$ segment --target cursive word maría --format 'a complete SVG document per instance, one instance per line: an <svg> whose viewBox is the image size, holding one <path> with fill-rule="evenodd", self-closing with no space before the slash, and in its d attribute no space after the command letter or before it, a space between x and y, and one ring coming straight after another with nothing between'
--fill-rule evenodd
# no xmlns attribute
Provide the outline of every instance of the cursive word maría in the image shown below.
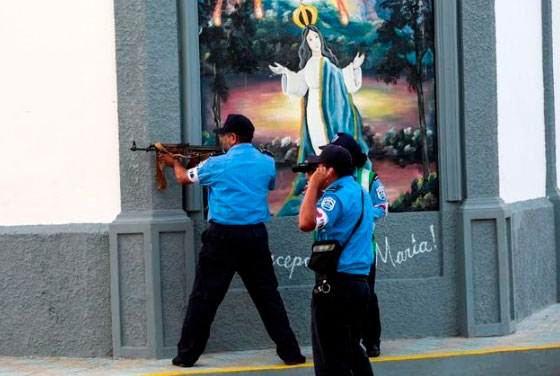
<svg viewBox="0 0 560 376"><path fill-rule="evenodd" d="M395 268L400 265L418 256L429 253L437 249L436 239L434 229L434 224L430 225L431 241L417 241L414 233L411 234L411 246L403 250L394 252L391 248L387 236L384 240L385 244L384 250L377 243L376 258L377 266L379 263L390 264ZM287 270L289 274L288 278L291 280L296 269L308 267L309 257L303 257L295 255L280 255L282 256L271 255L273 266Z"/></svg>
<svg viewBox="0 0 560 376"><path fill-rule="evenodd" d="M414 234L411 234L411 246L404 250L398 251L393 255L390 246L388 238L385 236L385 250L382 250L378 243L377 245L376 260L376 266L381 262L385 264L389 263L395 268L399 265L404 263L412 259L417 256L431 252L437 249L436 240L434 230L434 226L433 224L429 226L432 237L431 246L429 241L422 241L418 242Z"/></svg>

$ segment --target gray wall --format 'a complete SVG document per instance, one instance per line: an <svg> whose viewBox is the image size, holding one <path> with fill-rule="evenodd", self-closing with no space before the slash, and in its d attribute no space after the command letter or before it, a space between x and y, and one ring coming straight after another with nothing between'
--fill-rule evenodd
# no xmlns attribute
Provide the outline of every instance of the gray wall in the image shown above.
<svg viewBox="0 0 560 376"><path fill-rule="evenodd" d="M177 209L181 207L181 189L175 184L170 184L164 192L158 192L155 184L154 163L153 155L140 152L132 153L129 149L134 139L140 148L156 141L167 142L175 142L181 138L180 124L181 120L179 60L176 5L171 1L141 1L115 0L115 21L118 103L121 193L121 209L123 213L140 211Z"/></svg>
<svg viewBox="0 0 560 376"><path fill-rule="evenodd" d="M542 32L543 54L544 101L545 137L546 171L546 196L554 207L555 237L555 244L560 245L560 192L558 188L556 145L555 93L554 68L554 59L552 7L552 0L542 0ZM557 281L556 285L560 287L560 247L556 247L556 267L557 271L556 275ZM557 288L557 300L560 301L560 288Z"/></svg>
<svg viewBox="0 0 560 376"><path fill-rule="evenodd" d="M542 198L509 205L512 212L511 222L513 263L514 305L517 319L521 320L540 309L554 303L556 299L556 254L554 238L554 206L546 199Z"/></svg>
<svg viewBox="0 0 560 376"><path fill-rule="evenodd" d="M154 155L141 152L133 153L129 151L132 140L143 146L157 142L177 142L182 140L182 122L184 114L181 98L180 38L179 28L178 1L115 0L115 20L121 186L121 212L110 227L112 330L114 355L126 357L160 357L172 354L176 349L174 336L180 326L187 293L187 282L193 266L188 255L194 256L192 245L192 223L182 209L182 189L172 180L165 191L158 191L155 184Z"/></svg>
<svg viewBox="0 0 560 376"><path fill-rule="evenodd" d="M377 225L377 240L379 245L377 285L384 339L430 336L453 336L458 334L457 317L457 265L454 240L455 224L453 215L434 213L403 213L392 214ZM515 315L519 321L534 312L555 302L556 286L553 209L549 201L543 198L508 205L511 211L512 268ZM297 231L296 218L276 218L268 225L271 252L275 258L275 269L292 326L301 343L309 344L309 308L313 276L303 263L309 252L310 236ZM208 346L209 351L273 347L250 299L240 280L236 278L217 314ZM499 306L495 300L497 284L493 272L476 279L480 285L476 286L477 321L491 323L499 321ZM485 250L496 246L485 241L492 238L493 224L480 221L473 228L473 239L486 239L474 245L475 269L483 273L485 269L496 270L496 261ZM196 228L198 235L205 226L198 217Z"/></svg>
<svg viewBox="0 0 560 376"><path fill-rule="evenodd" d="M106 225L72 225L68 226L29 226L0 228L0 345L0 355L110 356L112 352L108 229ZM440 213L406 213L391 215L380 223L377 230L379 247L377 290L380 302L384 339L430 336L453 336L457 334L456 311L457 300L456 263L453 239L445 236L455 232L453 215L441 218ZM513 286L516 316L519 320L554 302L556 295L552 205L544 198L510 205L513 260ZM297 231L296 218L276 218L268 225L271 251L275 258L275 268L291 323L301 344L309 344L309 307L313 277L302 263L309 252L310 236ZM213 326L208 351L273 348L254 307L240 281L236 278L219 311ZM186 304L184 286L184 259L164 250L178 248L172 234L162 249L162 284L165 344L172 347L177 340ZM200 216L193 213L196 253L200 247L199 236L205 226ZM130 343L142 336L144 328L128 333ZM130 292L136 282L128 279L127 287ZM129 304L143 304L130 296ZM124 255L132 264L133 255Z"/></svg>
<svg viewBox="0 0 560 376"><path fill-rule="evenodd" d="M379 246L377 284L377 291L380 303L384 339L431 336L457 336L456 311L457 293L454 245L454 216L446 212L392 214L377 225L377 241ZM271 251L280 288L294 331L302 344L310 344L310 301L314 275L305 266L304 261L309 254L311 236L297 231L297 218L276 218L268 225ZM268 338L258 314L240 280L236 278L217 314L208 346L209 351L274 347Z"/></svg>
<svg viewBox="0 0 560 376"><path fill-rule="evenodd" d="M76 356L91 357L108 356L112 355L108 225L65 225L61 226L40 226L0 227L0 354L18 356L40 355L47 356Z"/></svg>

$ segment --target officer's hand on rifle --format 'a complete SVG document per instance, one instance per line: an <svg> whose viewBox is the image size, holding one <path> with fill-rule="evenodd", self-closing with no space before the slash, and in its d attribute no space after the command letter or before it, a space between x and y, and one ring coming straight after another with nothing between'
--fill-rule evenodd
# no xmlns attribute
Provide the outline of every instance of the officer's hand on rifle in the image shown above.
<svg viewBox="0 0 560 376"><path fill-rule="evenodd" d="M156 152L156 178L158 189L163 190L167 184L163 170L164 166L173 167L177 180L182 184L190 184L191 182L186 176L185 169L180 161L183 158L188 160L187 165L187 169L193 168L202 161L212 156L221 154L220 150L217 146L193 145L187 143L167 144L157 142L147 147L137 147L133 140L131 151L135 151Z"/></svg>
<svg viewBox="0 0 560 376"><path fill-rule="evenodd" d="M159 153L158 157L166 166L173 167L175 162L175 160L177 160L179 159L175 157L170 154L164 153Z"/></svg>

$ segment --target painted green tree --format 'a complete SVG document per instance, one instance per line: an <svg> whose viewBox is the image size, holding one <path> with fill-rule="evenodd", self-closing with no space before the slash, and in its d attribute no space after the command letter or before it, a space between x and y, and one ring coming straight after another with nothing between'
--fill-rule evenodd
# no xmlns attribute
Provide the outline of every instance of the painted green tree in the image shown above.
<svg viewBox="0 0 560 376"><path fill-rule="evenodd" d="M222 17L223 27L217 27L208 26L200 28L199 41L201 48L200 59L202 76L212 77L212 109L215 128L221 128L221 103L227 101L229 93L229 89L225 75L233 73L253 73L257 68L257 56L252 44L256 31L255 21L251 16L253 9L249 2L244 2L239 4L235 11L228 14L224 11ZM211 16L215 1L206 0L198 2L199 25L211 25Z"/></svg>
<svg viewBox="0 0 560 376"><path fill-rule="evenodd" d="M405 77L410 90L416 93L419 115L419 125L421 137L421 147L423 178L427 180L430 174L430 164L428 152L428 137L426 115L426 108L423 84L428 78L433 66L433 12L431 0L380 0L377 4L378 13L384 21L377 31L377 44L384 49L384 53L376 68L378 79L388 84L396 84L399 78Z"/></svg>

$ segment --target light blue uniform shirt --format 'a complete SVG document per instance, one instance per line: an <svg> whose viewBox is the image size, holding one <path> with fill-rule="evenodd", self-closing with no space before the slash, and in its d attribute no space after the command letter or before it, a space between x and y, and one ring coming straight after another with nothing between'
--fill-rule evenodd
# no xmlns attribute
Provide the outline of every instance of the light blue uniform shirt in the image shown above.
<svg viewBox="0 0 560 376"><path fill-rule="evenodd" d="M368 275L373 259L372 237L373 233L373 208L371 198L354 179L352 176L345 176L335 181L326 188L323 195L319 200L316 207L317 213L317 240L337 240L342 246L350 236L354 227L359 220L362 209L362 192L363 194L363 216L361 224L356 230L343 250L338 264L337 271L352 274Z"/></svg>
<svg viewBox="0 0 560 376"><path fill-rule="evenodd" d="M268 190L274 189L276 172L273 158L261 152L251 144L245 143L233 146L226 154L209 158L194 168L186 171L191 180L209 188L208 197L209 211L208 220L225 225L246 225L267 222L271 219L267 199Z"/></svg>
<svg viewBox="0 0 560 376"><path fill-rule="evenodd" d="M382 218L386 217L388 208L388 202L383 184L376 173L370 170L361 168L357 170L357 174L356 179L361 186L369 193L372 201L374 212L374 222L375 222Z"/></svg>
<svg viewBox="0 0 560 376"><path fill-rule="evenodd" d="M373 233L375 236L375 224L378 220L387 216L388 210L388 202L383 184L376 173L368 169L362 168L357 170L356 180L370 195L372 201L374 222L373 227ZM374 260L376 255L376 249L374 248ZM376 247L377 243L373 243L373 246Z"/></svg>

